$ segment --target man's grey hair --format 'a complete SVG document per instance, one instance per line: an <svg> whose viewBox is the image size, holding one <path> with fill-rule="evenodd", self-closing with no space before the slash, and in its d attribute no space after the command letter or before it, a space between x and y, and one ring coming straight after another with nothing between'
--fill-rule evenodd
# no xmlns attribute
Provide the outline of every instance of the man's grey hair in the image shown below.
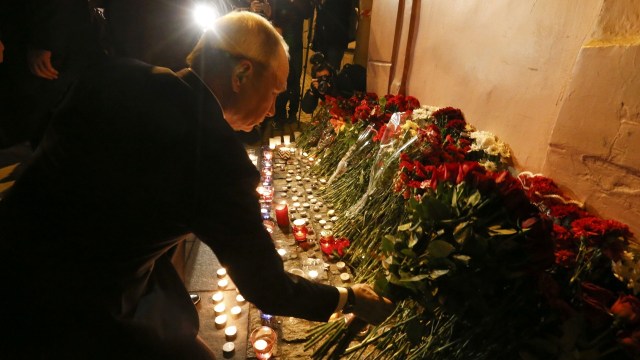
<svg viewBox="0 0 640 360"><path fill-rule="evenodd" d="M223 52L233 57L242 58L268 66L272 69L276 69L279 58L277 54L283 49L288 58L288 46L282 37L270 23L263 17L254 13L246 11L235 11L216 19L213 26L203 34L199 41L187 58L187 64L195 69L207 68L211 65L217 66L221 64L210 64L212 60L216 58L216 53Z"/></svg>

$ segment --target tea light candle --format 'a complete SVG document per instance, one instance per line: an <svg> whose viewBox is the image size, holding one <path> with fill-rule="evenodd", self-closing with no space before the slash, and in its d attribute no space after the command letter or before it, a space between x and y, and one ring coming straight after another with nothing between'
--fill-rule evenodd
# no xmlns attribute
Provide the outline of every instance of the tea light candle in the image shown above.
<svg viewBox="0 0 640 360"><path fill-rule="evenodd" d="M216 315L221 315L225 312L226 308L225 304L224 303L220 303L214 306L214 311Z"/></svg>
<svg viewBox="0 0 640 360"><path fill-rule="evenodd" d="M239 306L233 306L230 310L232 316L234 316L236 318L240 316L241 312L241 307Z"/></svg>
<svg viewBox="0 0 640 360"><path fill-rule="evenodd" d="M340 261L336 263L336 266L339 271L342 272L346 269L346 263L341 261Z"/></svg>
<svg viewBox="0 0 640 360"><path fill-rule="evenodd" d="M235 350L235 346L233 342L226 342L222 347L224 355L229 356L233 354Z"/></svg>
<svg viewBox="0 0 640 360"><path fill-rule="evenodd" d="M278 249L277 250L277 251L280 256L283 260L286 258L287 251L285 249L281 248L280 248Z"/></svg>
<svg viewBox="0 0 640 360"><path fill-rule="evenodd" d="M297 202L299 198L297 197L299 196L295 196L295 195L291 197L292 201Z"/></svg>
<svg viewBox="0 0 640 360"><path fill-rule="evenodd" d="M290 143L290 135L283 135L284 145L289 145Z"/></svg>
<svg viewBox="0 0 640 360"><path fill-rule="evenodd" d="M223 290L224 289L228 286L228 280L226 279L220 279L217 284L219 289Z"/></svg>
<svg viewBox="0 0 640 360"><path fill-rule="evenodd" d="M320 211L320 208L318 206L314 206L313 209L313 211L318 212Z"/></svg>
<svg viewBox="0 0 640 360"><path fill-rule="evenodd" d="M216 316L214 321L216 326L216 328L221 329L225 327L227 322L227 318L228 318L226 314L224 314Z"/></svg>
<svg viewBox="0 0 640 360"><path fill-rule="evenodd" d="M294 202L292 205L292 206L297 208L301 206L302 205L298 202Z"/></svg>
<svg viewBox="0 0 640 360"><path fill-rule="evenodd" d="M306 202L301 205L305 208L309 208L310 206L310 204Z"/></svg>
<svg viewBox="0 0 640 360"><path fill-rule="evenodd" d="M244 295L238 294L236 297L236 302L241 305L245 303L246 300L245 299L243 296Z"/></svg>
<svg viewBox="0 0 640 360"><path fill-rule="evenodd" d="M227 272L225 268L219 268L216 272L218 278L224 278L227 274Z"/></svg>
<svg viewBox="0 0 640 360"><path fill-rule="evenodd" d="M335 214L335 210L331 209L332 210L328 210L327 213L328 216L334 216Z"/></svg>
<svg viewBox="0 0 640 360"><path fill-rule="evenodd" d="M212 295L212 299L215 303L219 303L219 302L223 301L224 297L224 296L223 292L219 291Z"/></svg>
<svg viewBox="0 0 640 360"><path fill-rule="evenodd" d="M312 189L307 189L306 192L308 194L312 194Z"/></svg>
<svg viewBox="0 0 640 360"><path fill-rule="evenodd" d="M269 210L265 208L261 208L261 216L263 220L266 220L270 218L269 211Z"/></svg>
<svg viewBox="0 0 640 360"><path fill-rule="evenodd" d="M326 225L327 224L326 220L322 219L320 219L318 223L322 226Z"/></svg>
<svg viewBox="0 0 640 360"><path fill-rule="evenodd" d="M323 185L325 185L327 181L325 179L321 178L320 180L319 178L319 182Z"/></svg>
<svg viewBox="0 0 640 360"><path fill-rule="evenodd" d="M314 199L314 196L312 195L308 195L307 197L309 200Z"/></svg>
<svg viewBox="0 0 640 360"><path fill-rule="evenodd" d="M350 275L347 273L341 273L340 276L340 280L341 278L342 282L346 283L350 281Z"/></svg>
<svg viewBox="0 0 640 360"><path fill-rule="evenodd" d="M332 229L334 227L330 224L326 224L328 225L323 226L323 229L328 230Z"/></svg>
<svg viewBox="0 0 640 360"><path fill-rule="evenodd" d="M290 177L288 177L284 180L286 180L286 182L292 182L292 178Z"/></svg>
<svg viewBox="0 0 640 360"><path fill-rule="evenodd" d="M288 205L285 203L278 205L275 207L276 219L278 226L285 228L289 226L289 216Z"/></svg>
<svg viewBox="0 0 640 360"><path fill-rule="evenodd" d="M337 216L333 216L329 219L333 222L336 222L339 218Z"/></svg>
<svg viewBox="0 0 640 360"><path fill-rule="evenodd" d="M263 351L267 348L268 344L267 341L260 339L254 342L253 346L256 351Z"/></svg>
<svg viewBox="0 0 640 360"><path fill-rule="evenodd" d="M237 335L237 327L233 325L225 328L225 337L227 341L231 341L235 339Z"/></svg>
<svg viewBox="0 0 640 360"><path fill-rule="evenodd" d="M314 217L316 220L320 220L322 219L322 215L321 214L318 214L314 215Z"/></svg>
<svg viewBox="0 0 640 360"><path fill-rule="evenodd" d="M300 181L302 178L302 177L298 175L298 176L295 177L296 181Z"/></svg>
<svg viewBox="0 0 640 360"><path fill-rule="evenodd" d="M310 280L316 280L318 277L318 271L314 270L312 270L308 271L308 274L307 274Z"/></svg>

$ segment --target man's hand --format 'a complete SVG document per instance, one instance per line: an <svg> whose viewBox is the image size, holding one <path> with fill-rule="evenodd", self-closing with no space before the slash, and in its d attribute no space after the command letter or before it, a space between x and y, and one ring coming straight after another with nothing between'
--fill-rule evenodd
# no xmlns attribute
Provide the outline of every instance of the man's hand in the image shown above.
<svg viewBox="0 0 640 360"><path fill-rule="evenodd" d="M51 57L52 53L48 50L38 49L30 49L28 52L27 58L30 71L35 75L49 80L54 80L58 78L58 71L52 66L51 61Z"/></svg>
<svg viewBox="0 0 640 360"><path fill-rule="evenodd" d="M394 310L395 306L390 300L381 296L376 293L371 286L364 284L357 284L351 287L353 289L355 297L355 302L353 310L354 315L372 325L377 325L384 321Z"/></svg>

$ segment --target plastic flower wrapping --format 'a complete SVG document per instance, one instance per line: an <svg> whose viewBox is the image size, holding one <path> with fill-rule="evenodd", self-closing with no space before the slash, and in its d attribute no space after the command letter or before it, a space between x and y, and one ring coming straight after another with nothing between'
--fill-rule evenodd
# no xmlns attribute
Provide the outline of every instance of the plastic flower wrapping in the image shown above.
<svg viewBox="0 0 640 360"><path fill-rule="evenodd" d="M518 174L510 165L511 152L506 144L491 132L475 130L459 109L418 106L413 97L389 96L376 100L371 96L349 102L327 102L324 106L331 110L319 110L331 130L331 141L307 143L307 151L315 150L325 167L314 166L311 170L330 177L323 195L345 214L334 225L335 239L348 239L348 247L332 242L326 245L327 251L342 258L354 268L354 281L373 284L377 292L394 299L398 306L391 317L356 340L345 319L319 326L307 344L315 358L440 359L629 359L640 357L640 280L639 251L627 226L614 220L606 220L589 213L582 204L567 197L550 178L525 172ZM317 127L308 131L321 133Z"/></svg>

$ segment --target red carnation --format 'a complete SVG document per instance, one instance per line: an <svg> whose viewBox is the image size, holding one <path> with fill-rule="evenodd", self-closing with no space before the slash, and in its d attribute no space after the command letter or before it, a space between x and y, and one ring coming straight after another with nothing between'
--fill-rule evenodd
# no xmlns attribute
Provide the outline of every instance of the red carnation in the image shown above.
<svg viewBox="0 0 640 360"><path fill-rule="evenodd" d="M610 308L611 313L615 315L619 319L631 325L634 325L640 323L640 300L636 297L632 295L621 295L616 301Z"/></svg>

